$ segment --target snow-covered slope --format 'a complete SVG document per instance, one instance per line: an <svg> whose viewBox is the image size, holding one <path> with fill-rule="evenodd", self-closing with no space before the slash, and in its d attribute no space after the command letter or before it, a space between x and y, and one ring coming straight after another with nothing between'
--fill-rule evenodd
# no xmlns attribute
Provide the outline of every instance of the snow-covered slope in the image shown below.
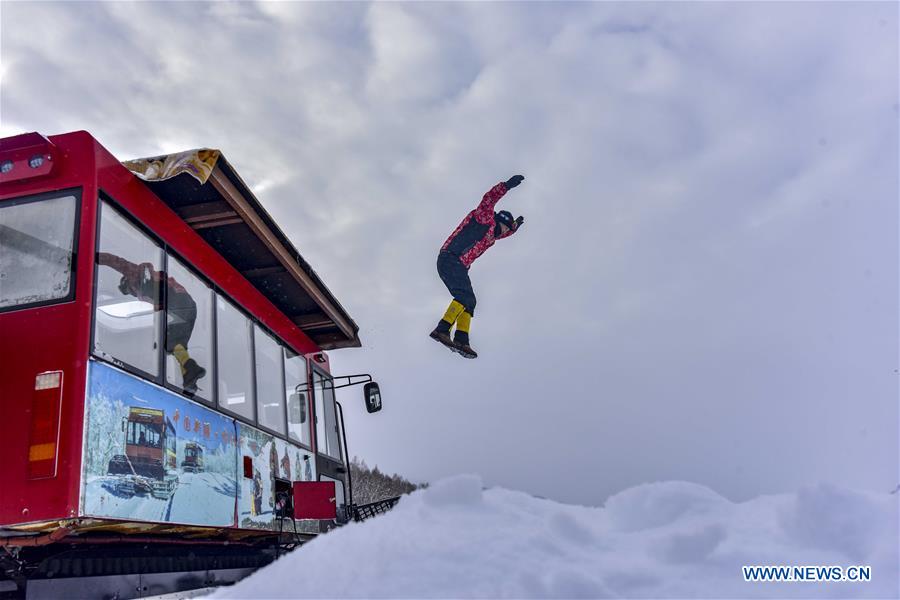
<svg viewBox="0 0 900 600"><path fill-rule="evenodd" d="M745 503L733 503L704 487L678 481L637 486L610 498L602 509L565 505L502 489L484 490L477 476L457 476L405 497L392 512L361 524L353 524L319 538L236 585L216 592L216 598L598 598L621 597L652 598L753 598L757 597L898 598L898 495L855 492L825 485L804 489L795 494L761 497ZM871 565L871 582L839 582L751 583L744 581L742 565Z"/></svg>

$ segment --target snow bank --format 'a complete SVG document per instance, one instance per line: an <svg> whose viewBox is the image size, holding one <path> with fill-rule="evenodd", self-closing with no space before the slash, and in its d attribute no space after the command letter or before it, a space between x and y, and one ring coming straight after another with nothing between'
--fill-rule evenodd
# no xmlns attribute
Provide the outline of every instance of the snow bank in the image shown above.
<svg viewBox="0 0 900 600"><path fill-rule="evenodd" d="M761 497L745 503L733 503L702 486L680 482L655 483L632 488L610 498L604 508L570 506L503 489L482 490L480 477L468 475L446 479L406 497L388 514L326 534L234 586L217 591L215 598L690 598L814 597L819 598L900 598L898 540L898 496L856 492L825 485L803 489L797 494ZM743 579L742 565L871 565L872 582L748 583Z"/></svg>

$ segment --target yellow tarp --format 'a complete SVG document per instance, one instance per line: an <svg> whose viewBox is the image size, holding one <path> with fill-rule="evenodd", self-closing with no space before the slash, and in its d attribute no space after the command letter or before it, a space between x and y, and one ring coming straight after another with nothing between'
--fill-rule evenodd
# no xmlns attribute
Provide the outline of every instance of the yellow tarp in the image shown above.
<svg viewBox="0 0 900 600"><path fill-rule="evenodd" d="M140 178L146 181L159 181L168 179L187 172L202 184L206 182L212 172L221 153L214 149L197 149L163 156L126 161L122 164Z"/></svg>

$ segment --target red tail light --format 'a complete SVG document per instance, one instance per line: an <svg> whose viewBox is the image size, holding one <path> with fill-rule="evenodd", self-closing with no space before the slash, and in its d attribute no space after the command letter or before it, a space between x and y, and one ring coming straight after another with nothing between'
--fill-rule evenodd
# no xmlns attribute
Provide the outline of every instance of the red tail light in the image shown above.
<svg viewBox="0 0 900 600"><path fill-rule="evenodd" d="M38 374L36 378L32 401L29 453L29 477L32 479L56 477L63 379L63 371L52 371Z"/></svg>

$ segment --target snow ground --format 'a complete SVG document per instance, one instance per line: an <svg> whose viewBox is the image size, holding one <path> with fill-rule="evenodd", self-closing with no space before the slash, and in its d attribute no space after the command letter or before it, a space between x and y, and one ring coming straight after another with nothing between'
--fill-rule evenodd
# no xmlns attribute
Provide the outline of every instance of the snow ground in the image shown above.
<svg viewBox="0 0 900 600"><path fill-rule="evenodd" d="M178 471L178 484L170 498L166 499L157 498L145 493L126 496L117 492L115 487L118 476L88 476L86 487L85 514L129 518L148 521L182 523L198 523L231 526L233 522L236 489L232 480L226 476L209 472L193 473Z"/></svg>
<svg viewBox="0 0 900 600"><path fill-rule="evenodd" d="M852 491L822 484L792 494L762 497L736 504L701 486L682 482L645 484L610 497L603 508L566 505L503 489L483 490L480 478L466 475L447 479L407 496L389 513L363 523L352 524L322 536L230 588L218 590L213 598L804 598L900 598L898 512L900 496ZM871 582L839 582L745 583L742 565L871 565Z"/></svg>

